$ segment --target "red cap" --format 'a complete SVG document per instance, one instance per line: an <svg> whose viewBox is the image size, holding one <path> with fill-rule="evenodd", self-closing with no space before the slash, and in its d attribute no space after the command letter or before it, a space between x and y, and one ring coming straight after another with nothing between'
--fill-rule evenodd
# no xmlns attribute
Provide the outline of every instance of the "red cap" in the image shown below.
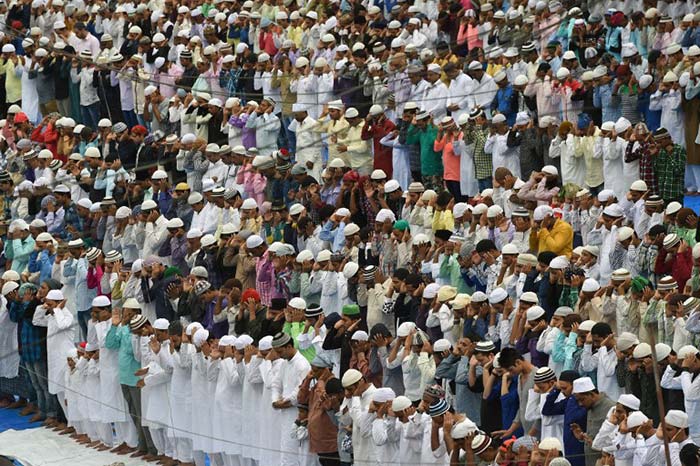
<svg viewBox="0 0 700 466"><path fill-rule="evenodd" d="M13 21L12 20L11 26L13 29L20 30L24 27L22 22L17 20Z"/></svg>
<svg viewBox="0 0 700 466"><path fill-rule="evenodd" d="M253 288L249 288L244 291L241 296L241 302L243 303L247 302L251 298L258 302L260 302L260 296L258 292L254 289Z"/></svg>
<svg viewBox="0 0 700 466"><path fill-rule="evenodd" d="M15 123L21 123L28 122L28 118L26 114L24 112L20 112L15 115L14 120Z"/></svg>
<svg viewBox="0 0 700 466"><path fill-rule="evenodd" d="M131 129L131 133L134 135L144 135L148 134L148 131L144 126L140 125L136 125Z"/></svg>
<svg viewBox="0 0 700 466"><path fill-rule="evenodd" d="M352 170L348 172L343 176L343 181L351 181L355 182L359 181L359 175L356 171Z"/></svg>

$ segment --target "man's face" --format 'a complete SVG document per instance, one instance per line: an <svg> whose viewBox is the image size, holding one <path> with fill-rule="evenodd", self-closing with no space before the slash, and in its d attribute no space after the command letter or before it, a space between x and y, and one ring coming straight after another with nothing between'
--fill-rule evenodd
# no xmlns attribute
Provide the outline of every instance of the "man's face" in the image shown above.
<svg viewBox="0 0 700 466"><path fill-rule="evenodd" d="M557 385L560 391L567 397L571 395L573 388L573 384L567 381L558 380Z"/></svg>

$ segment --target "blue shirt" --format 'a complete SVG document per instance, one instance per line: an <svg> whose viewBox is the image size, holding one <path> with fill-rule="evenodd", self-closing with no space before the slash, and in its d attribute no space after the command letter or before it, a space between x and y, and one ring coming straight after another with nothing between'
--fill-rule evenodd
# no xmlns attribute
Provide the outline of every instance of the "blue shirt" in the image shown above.
<svg viewBox="0 0 700 466"><path fill-rule="evenodd" d="M53 265L55 260L55 254L50 254L47 249L40 251L33 251L30 255L28 266L28 271L32 273L40 272L39 284L51 278Z"/></svg>
<svg viewBox="0 0 700 466"><path fill-rule="evenodd" d="M547 416L560 415L564 415L564 431L563 435L565 455L573 466L585 466L584 443L577 440L573 435L572 430L567 427L576 422L583 429L587 424L587 413L586 409L580 406L573 395L560 401L556 401L560 393L559 389L553 389L548 395L542 409L542 414Z"/></svg>
<svg viewBox="0 0 700 466"><path fill-rule="evenodd" d="M63 274L65 278L72 279L75 288L76 311L89 311L92 306L92 301L97 295L97 288L89 289L87 285L87 280L88 262L84 257L77 259L71 258L67 260L64 266Z"/></svg>
<svg viewBox="0 0 700 466"><path fill-rule="evenodd" d="M135 387L139 379L134 373L141 368L140 363L134 358L132 342L132 335L128 326L117 326L111 325L105 339L105 344L106 348L119 351L119 374L120 384Z"/></svg>
<svg viewBox="0 0 700 466"><path fill-rule="evenodd" d="M620 107L615 107L610 104L612 100L612 89L615 82L611 81L606 85L594 86L593 104L596 108L600 108L602 111L602 121L605 122L610 121L614 122L618 120L621 115L621 111Z"/></svg>
<svg viewBox="0 0 700 466"><path fill-rule="evenodd" d="M344 245L345 241L344 230L345 226L345 222L340 222L337 227L338 228L333 229L333 222L329 220L324 225L322 230L319 234L319 238L323 241L327 241L332 243L332 252L337 252L341 251Z"/></svg>
<svg viewBox="0 0 700 466"><path fill-rule="evenodd" d="M32 325L32 317L27 317L26 314L28 308L32 303L19 302L13 301L8 303L10 320L17 323L20 327L20 350L21 362L30 363L46 360L46 327L40 327ZM32 310L37 307L32 304ZM33 312L30 311L33 317Z"/></svg>

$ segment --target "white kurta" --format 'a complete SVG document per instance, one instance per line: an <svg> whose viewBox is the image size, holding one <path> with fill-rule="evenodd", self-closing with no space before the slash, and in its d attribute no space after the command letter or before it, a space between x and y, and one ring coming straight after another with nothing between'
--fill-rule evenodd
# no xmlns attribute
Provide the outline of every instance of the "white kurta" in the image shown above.
<svg viewBox="0 0 700 466"><path fill-rule="evenodd" d="M519 147L511 148L507 146L507 137L508 133L503 134L493 134L487 138L484 148L485 154L492 154L492 162L494 175L497 168L502 167L508 168L515 177L519 178L521 173L520 168Z"/></svg>
<svg viewBox="0 0 700 466"><path fill-rule="evenodd" d="M172 410L172 419L171 428L169 434L172 437L189 439L191 430L192 420L192 359L195 352L195 347L191 344L186 343L181 345L180 351L173 352L170 359L172 362L172 374L169 397ZM167 354L161 355L161 361L167 358Z"/></svg>
<svg viewBox="0 0 700 466"><path fill-rule="evenodd" d="M18 325L10 320L6 297L0 297L0 377L9 378L14 378L18 376L18 370L20 361L20 357L18 345Z"/></svg>
<svg viewBox="0 0 700 466"><path fill-rule="evenodd" d="M245 365L245 376L243 381L242 402L241 418L247 420L246 428L242 430L240 444L242 442L241 455L246 458L250 458L258 460L260 457L260 452L256 447L261 434L261 423L262 419L260 414L263 407L263 381L261 370L262 358L254 355L250 362Z"/></svg>
<svg viewBox="0 0 700 466"><path fill-rule="evenodd" d="M241 455L241 433L243 424L238 420L245 419L241 417L242 403L242 395L244 375L244 364L236 362L234 358L226 358L222 360L212 361L212 369L217 371L216 366L218 366L218 374L214 398L214 407L212 421L216 439L213 440L213 451L224 453L228 455Z"/></svg>
<svg viewBox="0 0 700 466"><path fill-rule="evenodd" d="M101 403L101 410L102 422L108 423L115 422L125 422L129 420L127 406L120 388L119 377L119 351L106 348L105 343L106 334L111 326L111 321L108 320L95 325L95 329L100 352L99 364L100 368L100 390L99 394Z"/></svg>
<svg viewBox="0 0 700 466"><path fill-rule="evenodd" d="M33 325L43 327L47 327L47 353L48 375L48 389L50 394L57 394L64 391L63 382L65 379L65 371L67 370L66 355L69 349L74 348L73 337L73 317L70 311L64 308L54 308L52 315L46 315L46 309L42 304L36 308L33 318Z"/></svg>
<svg viewBox="0 0 700 466"><path fill-rule="evenodd" d="M204 357L203 352L198 352L192 356L192 370L191 375L192 399L197 400L198 405L196 410L192 409L191 420L191 427L193 447L194 451L210 452L212 444L211 437L212 437L211 406L210 399L213 400L213 393L210 393L210 383L208 378L208 374L210 361Z"/></svg>
<svg viewBox="0 0 700 466"><path fill-rule="evenodd" d="M259 435L256 446L261 447L259 451L260 456L259 465L270 464L279 464L280 456L281 435L283 435L281 428L281 423L277 421L278 410L275 410L272 406L273 397L272 392L272 386L275 380L279 378L279 374L285 361L278 359L272 362L268 360L264 360L261 364L260 370L263 381L263 388L259 413L260 424ZM288 432L284 434L289 436Z"/></svg>
<svg viewBox="0 0 700 466"><path fill-rule="evenodd" d="M374 418L374 414L369 415L368 411L373 395L376 390L375 385L370 385L361 396L354 396L351 401L350 413L353 425L352 438L354 461L356 465L364 465L377 464L374 460L375 456L375 446L371 435L372 422Z"/></svg>
<svg viewBox="0 0 700 466"><path fill-rule="evenodd" d="M299 444L297 439L291 437L292 428L297 417L296 403L299 387L311 368L309 362L298 350L292 358L282 363L279 373L272 383L271 392L273 402L282 400L291 402L291 407L277 410L275 422L279 423L281 430L281 466L300 465L300 458L297 452Z"/></svg>

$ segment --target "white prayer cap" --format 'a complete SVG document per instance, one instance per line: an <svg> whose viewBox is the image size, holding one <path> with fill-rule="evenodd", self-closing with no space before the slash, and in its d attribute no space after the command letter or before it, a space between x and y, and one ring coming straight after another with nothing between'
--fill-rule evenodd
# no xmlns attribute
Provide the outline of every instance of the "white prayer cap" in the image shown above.
<svg viewBox="0 0 700 466"><path fill-rule="evenodd" d="M107 296L102 295L94 298L91 303L92 307L108 307L112 304L110 300Z"/></svg>
<svg viewBox="0 0 700 466"><path fill-rule="evenodd" d="M194 334L192 338L193 342L194 345L199 348L206 342L209 337L209 331L203 328L199 328Z"/></svg>
<svg viewBox="0 0 700 466"><path fill-rule="evenodd" d="M362 374L358 370L354 369L348 369L343 375L341 381L343 387L346 388L351 386L358 382L362 379Z"/></svg>
<svg viewBox="0 0 700 466"><path fill-rule="evenodd" d="M375 390L372 398L374 402L379 403L391 401L396 398L395 392L391 388L387 387L383 387Z"/></svg>
<svg viewBox="0 0 700 466"><path fill-rule="evenodd" d="M477 431L477 427L475 423L468 418L465 418L464 420L454 426L451 433L451 437L458 440L465 438L469 434L473 433Z"/></svg>
<svg viewBox="0 0 700 466"><path fill-rule="evenodd" d="M508 293L503 288L499 287L493 290L490 294L488 299L490 304L495 304L500 303L504 301L508 298Z"/></svg>
<svg viewBox="0 0 700 466"><path fill-rule="evenodd" d="M679 202L675 201L671 202L670 202L666 208L665 213L668 215L674 214L678 212L682 207L682 206Z"/></svg>
<svg viewBox="0 0 700 466"><path fill-rule="evenodd" d="M633 410L639 410L640 406L640 399L635 396L631 394L621 394L618 399L617 402L622 405L632 409Z"/></svg>
<svg viewBox="0 0 700 466"><path fill-rule="evenodd" d="M493 115L492 122L493 124L497 124L506 122L506 117L502 114L499 113L494 116Z"/></svg>
<svg viewBox="0 0 700 466"><path fill-rule="evenodd" d="M537 207L536 207L534 212L533 215L533 219L536 221L542 221L547 215L551 215L553 214L553 210L550 206L546 205L542 205Z"/></svg>
<svg viewBox="0 0 700 466"><path fill-rule="evenodd" d="M678 410L673 409L668 411L665 417L665 423L678 428L684 429L688 427L688 416L685 412Z"/></svg>
<svg viewBox="0 0 700 466"><path fill-rule="evenodd" d="M168 330L170 323L167 319L163 318L159 318L155 320L153 324L153 328L157 330Z"/></svg>
<svg viewBox="0 0 700 466"><path fill-rule="evenodd" d="M21 277L20 276L16 271L10 269L5 271L0 278L4 281L19 281Z"/></svg>
<svg viewBox="0 0 700 466"><path fill-rule="evenodd" d="M632 126L630 121L624 117L620 117L615 123L615 126L614 126L616 133L620 134L624 132Z"/></svg>
<svg viewBox="0 0 700 466"><path fill-rule="evenodd" d="M635 231L631 228L626 226L624 226L617 229L617 241L622 242L630 238L631 238Z"/></svg>
<svg viewBox="0 0 700 466"><path fill-rule="evenodd" d="M256 200L252 198L247 198L249 199L244 200L241 206L241 209L244 210L254 209L258 208L258 206Z"/></svg>
<svg viewBox="0 0 700 466"><path fill-rule="evenodd" d="M566 256L557 256L550 262L549 267L552 269L561 269L561 270L565 269L569 266L569 262Z"/></svg>
<svg viewBox="0 0 700 466"><path fill-rule="evenodd" d="M586 278L588 279L585 279L582 285L582 291L585 292L594 292L598 291L600 288L600 286L596 279L590 278Z"/></svg>
<svg viewBox="0 0 700 466"><path fill-rule="evenodd" d="M434 299L437 295L440 289L440 285L436 283L430 283L424 288L423 292L422 297L426 299Z"/></svg>
<svg viewBox="0 0 700 466"><path fill-rule="evenodd" d="M19 284L14 281L5 282L2 288L2 295L5 296L12 292L13 291L19 288Z"/></svg>
<svg viewBox="0 0 700 466"><path fill-rule="evenodd" d="M397 330L397 336L400 337L405 337L407 336L416 328L415 323L411 322L402 322L404 323L400 324Z"/></svg>
<svg viewBox="0 0 700 466"><path fill-rule="evenodd" d="M582 377L577 379L573 383L573 388L572 392L575 394L580 393L586 393L595 390L595 386L592 381L590 377Z"/></svg>
<svg viewBox="0 0 700 466"><path fill-rule="evenodd" d="M520 301L525 301L523 302L538 304L539 300L535 292L528 291L523 293L520 298Z"/></svg>
<svg viewBox="0 0 700 466"><path fill-rule="evenodd" d="M561 66L558 70L556 74L556 78L560 80L564 79L570 76L570 72L568 68Z"/></svg>
<svg viewBox="0 0 700 466"><path fill-rule="evenodd" d="M526 320L529 321L535 321L541 318L546 314L545 310L541 307L537 305L534 305L529 308L526 312Z"/></svg>
<svg viewBox="0 0 700 466"><path fill-rule="evenodd" d="M603 211L603 214L611 217L617 218L621 217L625 214L624 213L622 209L619 205L615 203L605 207Z"/></svg>
<svg viewBox="0 0 700 466"><path fill-rule="evenodd" d="M563 450L561 441L559 439L552 437L548 437L541 440L539 444L539 448L546 451L555 449L561 452Z"/></svg>
<svg viewBox="0 0 700 466"><path fill-rule="evenodd" d="M369 341L369 336L366 331L358 330L353 333L353 334L351 338L352 341Z"/></svg>
<svg viewBox="0 0 700 466"><path fill-rule="evenodd" d="M552 175L558 175L558 170L555 166L551 165L546 165L542 168L541 172L546 173Z"/></svg>
<svg viewBox="0 0 700 466"><path fill-rule="evenodd" d="M330 260L332 254L329 250L325 249L318 252L316 258L316 262L325 262L329 260Z"/></svg>
<svg viewBox="0 0 700 466"><path fill-rule="evenodd" d="M668 345L664 343L657 343L655 346L656 351L657 355L657 360L660 361L666 358L671 354L672 348Z"/></svg>
<svg viewBox="0 0 700 466"><path fill-rule="evenodd" d="M243 334L238 337L235 342L234 345L237 350L242 350L253 343L254 341L252 337L246 334Z"/></svg>
<svg viewBox="0 0 700 466"><path fill-rule="evenodd" d="M46 299L56 301L61 301L65 299L63 294L61 290L51 290L46 294ZM13 283L15 282L10 282Z"/></svg>
<svg viewBox="0 0 700 466"><path fill-rule="evenodd" d="M633 352L633 359L642 359L647 357L652 354L651 346L647 342L642 342L636 346Z"/></svg>
<svg viewBox="0 0 700 466"><path fill-rule="evenodd" d="M641 411L636 410L627 416L627 427L631 429L635 428L640 426L650 419Z"/></svg>
<svg viewBox="0 0 700 466"><path fill-rule="evenodd" d="M629 332L623 332L617 337L616 344L617 348L621 351L625 351L635 345L639 344L638 338L633 334Z"/></svg>
<svg viewBox="0 0 700 466"><path fill-rule="evenodd" d="M579 326L579 331L581 331L590 332L592 328L597 322L592 320L584 320Z"/></svg>
<svg viewBox="0 0 700 466"><path fill-rule="evenodd" d="M638 83L640 88L644 90L645 89L649 87L653 81L653 77L648 74L646 74L641 76Z"/></svg>
<svg viewBox="0 0 700 466"><path fill-rule="evenodd" d="M342 272L344 277L347 279L354 277L357 273L359 269L359 265L357 263L353 262L348 262L343 268Z"/></svg>
<svg viewBox="0 0 700 466"><path fill-rule="evenodd" d="M191 336L198 329L199 329L203 328L201 324L198 322L193 322L189 324L188 324L186 328L185 329L185 334L189 336Z"/></svg>
<svg viewBox="0 0 700 466"><path fill-rule="evenodd" d="M469 207L470 206L466 203L462 202L457 202L453 207L453 214L454 218L460 218L465 214Z"/></svg>
<svg viewBox="0 0 700 466"><path fill-rule="evenodd" d="M253 249L260 246L264 243L263 238L258 235L253 234L255 235L252 235L246 239L246 247L249 249Z"/></svg>
<svg viewBox="0 0 700 466"><path fill-rule="evenodd" d="M219 346L221 347L230 346L234 346L237 340L235 336L231 335L225 335L220 338L219 342Z"/></svg>
<svg viewBox="0 0 700 466"><path fill-rule="evenodd" d="M498 216L499 215L503 214L503 209L498 205L493 205L488 207L487 212L487 218L494 218Z"/></svg>
<svg viewBox="0 0 700 466"><path fill-rule="evenodd" d="M441 352L449 350L452 346L450 342L446 339L443 338L436 341L433 345L433 351L436 352Z"/></svg>
<svg viewBox="0 0 700 466"><path fill-rule="evenodd" d="M122 304L122 308L131 309L136 309L140 310L142 308L141 304L135 299L133 298L129 298Z"/></svg>
<svg viewBox="0 0 700 466"><path fill-rule="evenodd" d="M392 411L396 413L404 410L409 408L412 404L411 400L405 396L402 395L395 398L392 403Z"/></svg>
<svg viewBox="0 0 700 466"><path fill-rule="evenodd" d="M686 345L682 347L681 347L677 353L677 358L680 359L684 359L689 355L693 355L698 353L698 349L694 346L690 345Z"/></svg>
<svg viewBox="0 0 700 466"><path fill-rule="evenodd" d="M259 350L264 351L266 351L272 349L272 344L273 336L269 335L260 339L258 345Z"/></svg>
<svg viewBox="0 0 700 466"><path fill-rule="evenodd" d="M293 308L302 310L306 309L307 305L306 301L302 298L298 297L294 297L289 301L288 305Z"/></svg>

